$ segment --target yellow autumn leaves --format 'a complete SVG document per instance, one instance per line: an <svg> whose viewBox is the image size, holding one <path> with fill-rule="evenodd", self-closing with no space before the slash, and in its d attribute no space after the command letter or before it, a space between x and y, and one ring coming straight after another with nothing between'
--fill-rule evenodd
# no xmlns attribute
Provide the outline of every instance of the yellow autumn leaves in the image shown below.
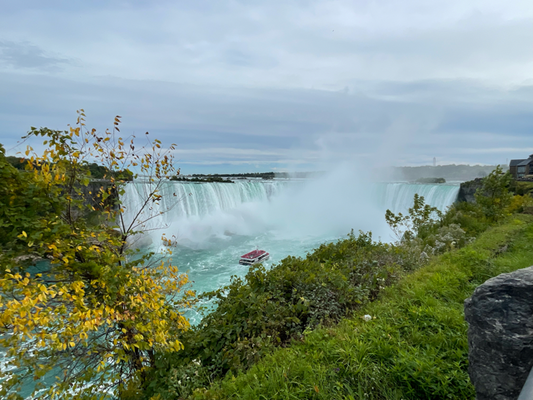
<svg viewBox="0 0 533 400"><path fill-rule="evenodd" d="M164 150L159 140L149 141L148 146L135 148L133 137L127 140L117 136L120 117L115 118L112 130L101 135L85 128L85 113L80 109L76 126L64 131L32 128L28 136L43 137L47 147L40 156L29 147L25 177L48 189L46 193L61 204L46 215L39 215L49 223L36 225L34 230L18 230L17 239L26 244L26 253L0 256L0 347L6 349L11 372L0 371L0 397L5 398L19 392L25 381L37 382L33 397L61 396L78 387L88 397L109 393L110 398L131 384L143 385L144 371L152 365L155 351L181 351L180 333L190 326L182 312L191 305L195 294L186 288L189 278L168 262L154 260L151 254L135 253L128 245L130 236L139 234L144 208L162 199L158 192L162 181L177 173L172 163L172 146ZM119 204L124 183L115 178L119 173L130 168L148 176L148 191L135 219L126 223L122 215L125 209ZM108 168L109 177L99 190L84 191L83 187L89 183L86 165L95 159ZM51 386L43 377L55 374L57 370L63 371Z"/></svg>

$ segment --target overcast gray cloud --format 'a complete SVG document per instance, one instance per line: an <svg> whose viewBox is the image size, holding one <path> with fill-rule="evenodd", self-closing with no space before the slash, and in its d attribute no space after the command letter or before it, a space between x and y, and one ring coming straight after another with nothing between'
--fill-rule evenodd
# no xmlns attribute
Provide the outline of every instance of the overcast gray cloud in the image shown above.
<svg viewBox="0 0 533 400"><path fill-rule="evenodd" d="M123 116L122 133L149 131L168 142L177 142L179 149L176 155L184 171L295 169L319 169L341 159L361 157L374 163L427 164L435 157L443 162L497 163L532 152L533 112L533 4L529 1L466 1L430 2L418 0L394 1L242 1L238 0L84 2L51 1L45 3L34 0L8 3L0 16L0 141L15 151L16 140L32 125L60 128L73 121L76 108L85 108L90 124L104 129L116 113Z"/></svg>
<svg viewBox="0 0 533 400"><path fill-rule="evenodd" d="M0 41L0 63L17 70L24 69L35 69L47 71L59 71L62 64L71 64L69 60L45 54L45 52L40 48L27 42L18 43L6 41Z"/></svg>

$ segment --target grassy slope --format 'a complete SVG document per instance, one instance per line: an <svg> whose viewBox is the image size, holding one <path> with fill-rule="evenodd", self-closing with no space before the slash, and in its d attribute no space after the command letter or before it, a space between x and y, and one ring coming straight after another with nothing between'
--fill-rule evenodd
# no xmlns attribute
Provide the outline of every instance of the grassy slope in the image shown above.
<svg viewBox="0 0 533 400"><path fill-rule="evenodd" d="M477 286L492 276L533 265L533 217L521 214L511 218L505 223L484 233L472 244L460 250L441 256L426 267L407 277L399 284L386 290L379 300L367 306L351 319L347 319L335 327L316 330L305 335L301 342L295 343L289 348L277 350L246 372L235 378L229 377L208 391L197 391L194 397L198 399L328 399L474 399L474 391L467 374L467 326L463 318L463 302ZM360 317L366 313L375 318L367 322ZM500 254L499 249L509 243L508 250Z"/></svg>

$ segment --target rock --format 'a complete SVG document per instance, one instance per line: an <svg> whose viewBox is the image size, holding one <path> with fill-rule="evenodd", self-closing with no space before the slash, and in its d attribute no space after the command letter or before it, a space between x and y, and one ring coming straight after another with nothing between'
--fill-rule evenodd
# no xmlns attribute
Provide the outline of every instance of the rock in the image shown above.
<svg viewBox="0 0 533 400"><path fill-rule="evenodd" d="M502 274L485 282L476 289L471 297L465 301L465 318L469 325L468 331L469 353L469 374L477 394L476 400L516 400L533 365L533 266L512 273Z"/></svg>
<svg viewBox="0 0 533 400"><path fill-rule="evenodd" d="M461 183L460 188L457 199L457 201L462 202L474 203L476 202L474 194L475 194L477 190L483 186L483 182L482 178L477 178L473 180Z"/></svg>

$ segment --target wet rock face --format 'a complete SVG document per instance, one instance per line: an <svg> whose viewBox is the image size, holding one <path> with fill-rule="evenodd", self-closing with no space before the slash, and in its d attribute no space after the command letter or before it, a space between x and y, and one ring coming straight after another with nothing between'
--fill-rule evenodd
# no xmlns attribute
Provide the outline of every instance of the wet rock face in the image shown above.
<svg viewBox="0 0 533 400"><path fill-rule="evenodd" d="M476 289L472 297L465 301L465 318L469 325L468 333L469 351L469 374L477 393L476 400L516 400L533 365L533 266L512 273L502 274L487 281Z"/></svg>

